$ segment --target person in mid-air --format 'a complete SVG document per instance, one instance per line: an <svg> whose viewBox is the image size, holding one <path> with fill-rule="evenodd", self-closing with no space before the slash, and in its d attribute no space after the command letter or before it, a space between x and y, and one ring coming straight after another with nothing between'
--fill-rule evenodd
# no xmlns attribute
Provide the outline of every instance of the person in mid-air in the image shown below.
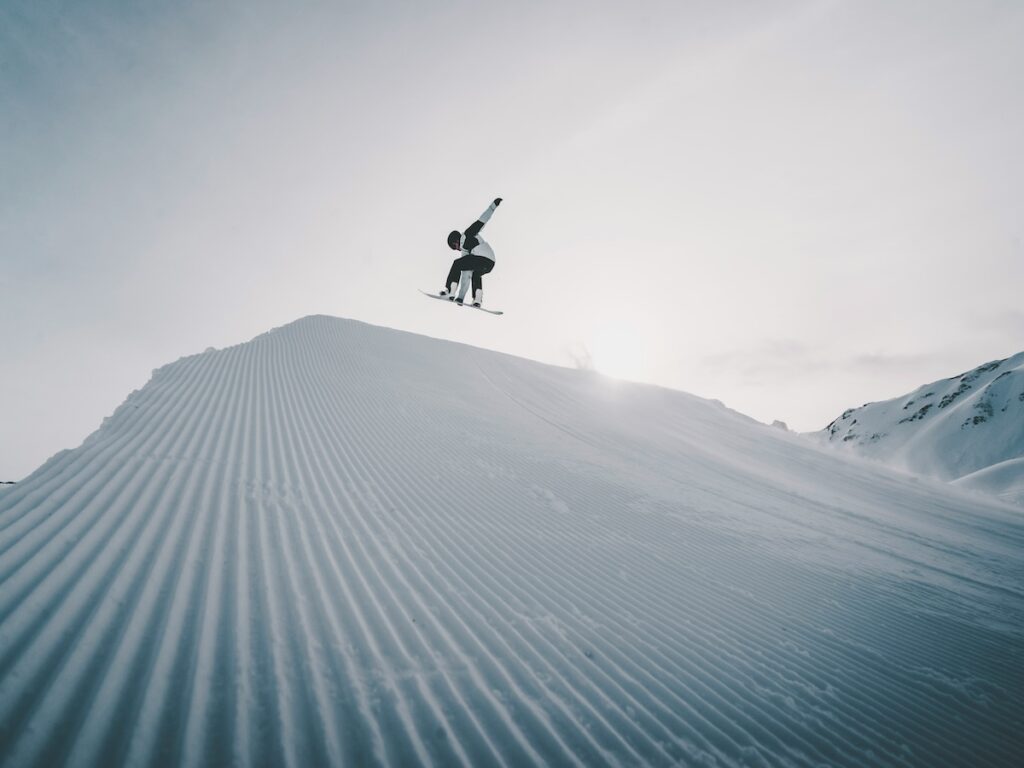
<svg viewBox="0 0 1024 768"><path fill-rule="evenodd" d="M450 248L460 251L460 256L454 260L446 280L445 287L440 291L440 295L461 304L471 283L472 287L472 306L480 307L483 301L482 276L492 271L495 264L495 255L492 247L481 238L479 233L492 216L498 205L502 202L502 198L496 198L482 215L462 233L456 230L450 233L447 241Z"/></svg>

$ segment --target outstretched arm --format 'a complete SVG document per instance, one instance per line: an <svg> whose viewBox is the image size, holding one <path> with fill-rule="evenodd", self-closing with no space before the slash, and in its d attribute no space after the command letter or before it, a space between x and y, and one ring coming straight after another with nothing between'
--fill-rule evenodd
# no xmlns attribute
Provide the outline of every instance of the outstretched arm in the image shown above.
<svg viewBox="0 0 1024 768"><path fill-rule="evenodd" d="M502 202L502 198L496 198L492 203L481 215L478 219L465 230L465 234L467 238L473 237L478 234L483 227L489 220L498 206Z"/></svg>

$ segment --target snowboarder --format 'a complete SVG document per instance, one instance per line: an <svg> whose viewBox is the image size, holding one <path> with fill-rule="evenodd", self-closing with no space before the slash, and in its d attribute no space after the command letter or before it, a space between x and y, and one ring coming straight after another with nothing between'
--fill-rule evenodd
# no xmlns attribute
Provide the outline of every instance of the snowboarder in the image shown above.
<svg viewBox="0 0 1024 768"><path fill-rule="evenodd" d="M495 255L493 249L479 235L480 231L489 220L497 207L502 202L502 198L496 198L483 214L461 234L458 230L450 232L447 242L450 248L460 251L460 256L453 261L444 287L439 295L462 304L471 282L473 291L472 298L472 305L479 308L483 302L482 276L490 272L495 266Z"/></svg>

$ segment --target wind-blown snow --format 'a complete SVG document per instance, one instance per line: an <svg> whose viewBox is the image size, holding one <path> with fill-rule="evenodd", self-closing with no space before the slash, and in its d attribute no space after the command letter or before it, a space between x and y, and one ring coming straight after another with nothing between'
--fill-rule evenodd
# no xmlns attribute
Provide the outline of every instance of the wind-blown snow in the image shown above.
<svg viewBox="0 0 1024 768"><path fill-rule="evenodd" d="M1024 440L1024 356L1024 351L1010 358L988 362L960 375L927 384L904 396L849 409L819 434L828 441L851 449L861 455L918 473L949 480L959 480L959 485L998 495L1009 501L1024 502L1024 460Z"/></svg>
<svg viewBox="0 0 1024 768"><path fill-rule="evenodd" d="M1024 526L1019 511L943 484L916 480L836 455L693 396L327 317L309 317L238 346L186 358L161 369L79 448L59 454L22 483L0 492L0 760L5 765L229 764L338 765L1015 765L1024 751Z"/></svg>
<svg viewBox="0 0 1024 768"><path fill-rule="evenodd" d="M996 496L1008 502L1024 505L1024 457L999 462L961 477L952 482L958 486L973 489Z"/></svg>

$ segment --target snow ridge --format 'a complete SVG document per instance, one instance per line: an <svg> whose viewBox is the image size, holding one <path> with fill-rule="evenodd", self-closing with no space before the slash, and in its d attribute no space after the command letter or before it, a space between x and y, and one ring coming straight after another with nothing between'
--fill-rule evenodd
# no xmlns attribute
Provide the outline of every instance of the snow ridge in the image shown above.
<svg viewBox="0 0 1024 768"><path fill-rule="evenodd" d="M835 456L699 398L338 319L311 316L232 348L200 354L161 368L79 448L61 453L0 496L0 762L4 765L238 764L321 765L1012 765L1023 751L1024 529L1019 514L941 485L917 482Z"/></svg>

